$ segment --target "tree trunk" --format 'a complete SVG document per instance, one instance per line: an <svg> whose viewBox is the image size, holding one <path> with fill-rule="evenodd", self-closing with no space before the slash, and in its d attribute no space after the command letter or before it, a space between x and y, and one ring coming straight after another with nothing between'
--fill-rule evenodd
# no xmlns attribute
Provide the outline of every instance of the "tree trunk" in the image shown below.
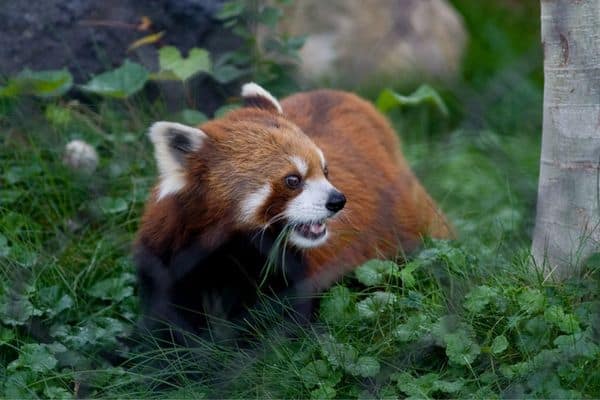
<svg viewBox="0 0 600 400"><path fill-rule="evenodd" d="M541 0L542 41L544 48L544 71L545 77L543 115L543 131L536 222L533 238L532 253L538 267L543 267L545 275L552 275L559 278L571 275L588 255L599 250L600 242L600 167L600 0Z"/></svg>

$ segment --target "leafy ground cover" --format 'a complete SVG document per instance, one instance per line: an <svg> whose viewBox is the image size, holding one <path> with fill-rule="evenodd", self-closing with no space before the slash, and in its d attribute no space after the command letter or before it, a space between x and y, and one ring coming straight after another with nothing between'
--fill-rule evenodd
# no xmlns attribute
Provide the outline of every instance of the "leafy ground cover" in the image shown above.
<svg viewBox="0 0 600 400"><path fill-rule="evenodd" d="M591 258L579 275L561 284L543 278L530 269L529 243L535 199L541 125L540 53L530 34L516 35L510 28L516 17L504 9L476 9L456 0L475 39L471 42L463 79L453 84L434 84L448 105L448 117L436 107L391 108L389 115L403 138L404 150L416 172L455 224L460 237L456 242L431 241L402 268L390 260L375 260L360 267L355 273L323 295L319 319L309 327L298 328L295 335L280 335L280 329L255 329L256 344L238 347L207 342L192 349L137 348L118 340L130 335L138 317L135 283L129 251L142 206L156 173L145 130L154 119L169 119L189 123L199 115L189 110L169 115L160 100L150 101L141 93L120 101L107 99L91 103L60 99L42 102L26 96L0 100L0 298L0 394L6 398L66 398L79 397L158 398L244 397L277 398L399 398L513 397L592 398L600 396L600 258ZM64 145L71 139L83 139L98 149L100 164L92 175L70 169L63 164ZM265 311L265 326L278 328L278 318ZM364 91L374 101L381 88ZM479 22L488 11L494 18ZM491 54L499 59L485 63Z"/></svg>

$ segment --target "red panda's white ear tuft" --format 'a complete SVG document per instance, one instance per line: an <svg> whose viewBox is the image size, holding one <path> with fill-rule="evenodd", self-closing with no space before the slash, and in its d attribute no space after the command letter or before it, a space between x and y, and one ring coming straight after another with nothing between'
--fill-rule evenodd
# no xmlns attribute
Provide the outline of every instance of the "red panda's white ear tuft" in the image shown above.
<svg viewBox="0 0 600 400"><path fill-rule="evenodd" d="M258 108L265 109L280 113L283 113L282 107L276 98L266 90L257 84L252 82L243 85L241 94L245 105Z"/></svg>
<svg viewBox="0 0 600 400"><path fill-rule="evenodd" d="M167 195L180 191L185 185L185 165L187 156L189 153L199 149L207 137L204 132L196 128L177 123L161 121L153 124L150 129L148 134L151 140L154 145L155 157L161 178L158 200Z"/></svg>

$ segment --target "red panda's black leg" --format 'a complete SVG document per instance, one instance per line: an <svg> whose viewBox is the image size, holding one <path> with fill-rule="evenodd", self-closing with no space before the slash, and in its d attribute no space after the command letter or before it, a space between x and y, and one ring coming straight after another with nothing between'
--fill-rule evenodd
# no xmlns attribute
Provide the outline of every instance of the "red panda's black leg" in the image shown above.
<svg viewBox="0 0 600 400"><path fill-rule="evenodd" d="M192 331L192 327L181 317L172 298L172 289L177 276L172 274L171 269L165 265L161 259L150 251L145 245L140 244L135 248L134 259L137 269L140 299L143 315L141 328L150 333L167 333L176 336L176 341L181 342L183 338L182 331Z"/></svg>

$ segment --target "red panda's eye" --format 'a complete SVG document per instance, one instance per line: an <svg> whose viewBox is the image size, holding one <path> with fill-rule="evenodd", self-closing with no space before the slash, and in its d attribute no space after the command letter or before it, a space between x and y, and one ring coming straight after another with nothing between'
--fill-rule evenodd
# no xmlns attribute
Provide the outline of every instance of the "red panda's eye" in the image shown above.
<svg viewBox="0 0 600 400"><path fill-rule="evenodd" d="M328 166L325 166L323 169L323 173L326 178L328 178L329 173Z"/></svg>
<svg viewBox="0 0 600 400"><path fill-rule="evenodd" d="M285 182L288 187L293 189L297 188L300 184L301 182L301 178L297 175L289 175L285 177Z"/></svg>

